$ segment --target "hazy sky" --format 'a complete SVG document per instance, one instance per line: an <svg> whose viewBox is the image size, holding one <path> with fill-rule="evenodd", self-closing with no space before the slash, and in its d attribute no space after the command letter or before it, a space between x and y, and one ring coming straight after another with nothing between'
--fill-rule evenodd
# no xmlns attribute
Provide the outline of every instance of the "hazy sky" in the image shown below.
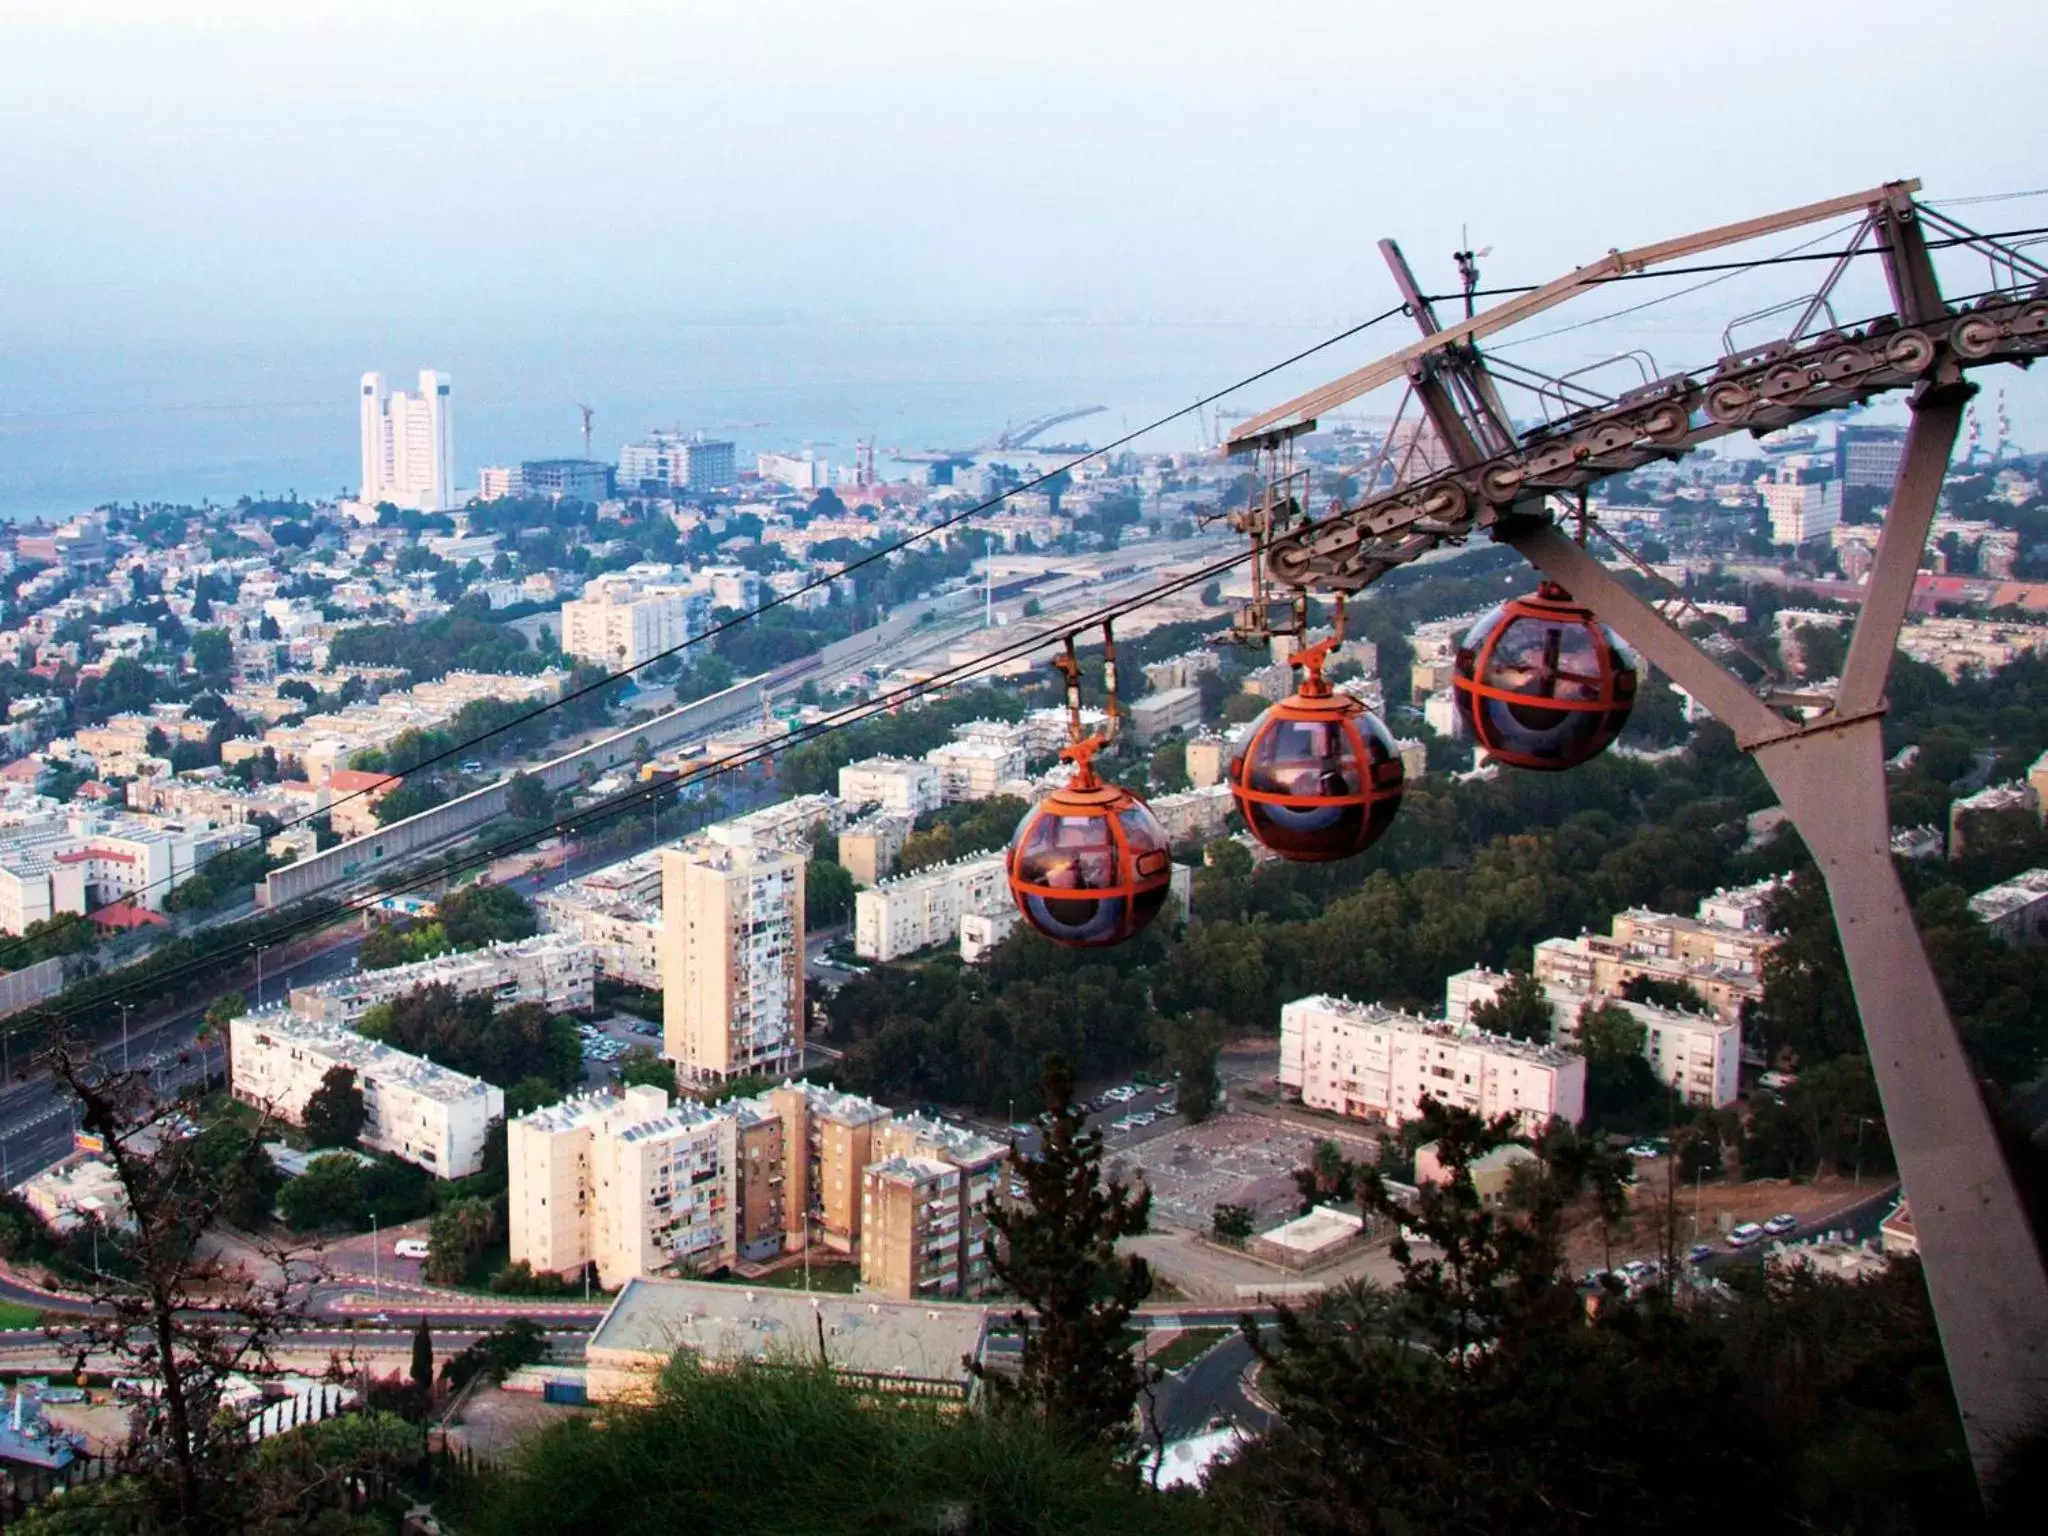
<svg viewBox="0 0 2048 1536"><path fill-rule="evenodd" d="M1322 319L1376 305L1388 289L1371 241L1389 232L1441 268L1463 222L1494 249L1489 278L1537 279L1607 248L1914 174L1938 197L2048 185L2048 137L2038 95L2048 11L2038 0L1929 7L1923 0L1768 3L1201 3L678 3L248 0L0 0L1 336L183 331L197 323L348 324L356 314L529 317L621 314L914 316L1073 312L1093 317Z"/></svg>

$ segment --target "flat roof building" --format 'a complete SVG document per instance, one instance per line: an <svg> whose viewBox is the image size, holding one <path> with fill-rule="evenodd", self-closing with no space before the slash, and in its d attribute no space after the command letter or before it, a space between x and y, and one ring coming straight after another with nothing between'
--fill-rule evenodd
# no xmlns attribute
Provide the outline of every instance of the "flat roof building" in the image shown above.
<svg viewBox="0 0 2048 1536"><path fill-rule="evenodd" d="M504 1118L504 1093L496 1086L359 1035L341 1025L306 1019L280 1006L243 1014L231 1022L231 1088L234 1099L271 1111L294 1125L302 1122L305 1104L334 1066L353 1069L367 1115L359 1144L368 1149L388 1152L444 1178L462 1178L481 1170L489 1122Z"/></svg>
<svg viewBox="0 0 2048 1536"><path fill-rule="evenodd" d="M884 881L855 895L854 951L864 959L886 961L958 939L962 914L987 910L1009 900L1005 862L1002 854L987 854L938 865Z"/></svg>
<svg viewBox="0 0 2048 1536"><path fill-rule="evenodd" d="M354 1025L373 1006L427 986L447 986L460 996L487 995L500 1007L534 1002L557 1012L584 1010L593 1006L595 968L592 949L575 937L550 933L393 967L356 972L331 980L292 988L290 1008L309 1020Z"/></svg>
<svg viewBox="0 0 2048 1536"><path fill-rule="evenodd" d="M663 851L663 926L659 942L665 1013L664 1051L686 1081L712 1085L750 1074L782 1075L801 1069L805 1034L805 860L795 854L699 841Z"/></svg>

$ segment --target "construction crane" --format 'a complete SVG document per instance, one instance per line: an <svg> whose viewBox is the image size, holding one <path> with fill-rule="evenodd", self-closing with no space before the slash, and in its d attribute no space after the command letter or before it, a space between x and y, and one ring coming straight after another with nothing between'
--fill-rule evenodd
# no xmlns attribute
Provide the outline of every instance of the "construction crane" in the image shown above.
<svg viewBox="0 0 2048 1536"><path fill-rule="evenodd" d="M1303 593L1354 594L1394 568L1480 533L1515 549L1729 728L1766 777L1824 879L1920 1249L1923 1269L1965 1434L1981 1478L1989 1481L2048 1396L2048 1273L1892 862L1883 734L1886 683L1947 468L1981 369L2048 357L2048 266L1915 200L1919 182L1903 181L1630 250L1617 249L1555 280L1444 325L1392 240L1380 248L1421 338L1383 359L1237 425L1229 449L1270 457L1332 409L1390 384L1407 391L1359 502L1273 529L1260 548L1272 582ZM1905 393L1912 415L1895 484L1835 695L1806 701L1751 686L1694 642L1585 547L1590 534L1618 547L1588 508L1586 489L1607 477L1684 455L1733 432L1761 435L1892 392ZM1675 260L1847 216L1857 222L1844 247L1808 258L1828 262L1817 291L1729 325L1796 316L1767 345L1733 345L1706 367L1658 376L1613 397L1585 385L1586 368L1559 378L1481 350L1483 340L1564 302ZM1846 325L1833 314L1843 277L1859 258L1882 263L1889 309ZM1970 298L1945 298L1932 256L1937 249L1978 263ZM1541 424L1526 427L1502 402L1506 388L1535 397ZM1423 455L1397 429L1412 404L1433 450ZM1477 252L1461 261L1461 300L1475 288Z"/></svg>
<svg viewBox="0 0 2048 1536"><path fill-rule="evenodd" d="M581 414L582 422L581 428L582 436L582 455L585 461L591 460L592 450L592 429L595 410L587 405L578 404L578 408Z"/></svg>

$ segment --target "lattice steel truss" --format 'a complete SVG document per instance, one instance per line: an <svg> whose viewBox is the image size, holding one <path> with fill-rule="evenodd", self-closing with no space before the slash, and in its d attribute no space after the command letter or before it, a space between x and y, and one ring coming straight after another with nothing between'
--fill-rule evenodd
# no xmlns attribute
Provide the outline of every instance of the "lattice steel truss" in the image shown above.
<svg viewBox="0 0 2048 1536"><path fill-rule="evenodd" d="M1278 588L1355 593L1395 566L1484 530L1564 586L1722 721L1762 768L1825 877L1916 1230L1956 1397L1980 1476L1995 1466L2007 1441L2048 1408L2048 1278L1981 1097L1924 953L1893 864L1881 732L1883 689L1976 368L2029 363L2048 352L2048 267L1915 201L1919 182L1905 181L1608 256L1493 308L1443 326L1392 241L1380 245L1423 338L1386 358L1240 424L1227 448L1270 453L1344 401L1402 382L1434 442L1397 460L1384 446L1357 504L1284 521L1262 533L1265 571ZM1833 707L1810 721L1791 718L1721 665L1554 524L1550 500L1740 430L1760 434L1894 391L1907 391L1913 419ZM1704 368L1660 376L1638 364L1640 383L1611 397L1590 386L1590 370L1549 377L1481 353L1480 341L1601 285L1672 261L1848 215L1859 221L1814 294L1729 322L1720 359ZM1853 261L1873 256L1884 264L1891 309L1846 326L1833 305ZM1943 298L1932 249L1971 251L1988 264L1987 287L1962 301ZM1503 386L1534 395L1543 420L1519 430L1502 403ZM1737 345L1737 334L1786 315L1791 323L1763 344Z"/></svg>

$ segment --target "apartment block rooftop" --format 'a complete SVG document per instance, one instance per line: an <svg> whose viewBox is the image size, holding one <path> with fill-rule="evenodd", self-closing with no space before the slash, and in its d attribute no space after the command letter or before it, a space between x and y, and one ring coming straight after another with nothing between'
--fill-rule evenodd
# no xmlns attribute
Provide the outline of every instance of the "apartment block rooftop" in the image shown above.
<svg viewBox="0 0 2048 1536"><path fill-rule="evenodd" d="M1298 999L1296 1005L1335 1014L1352 1024L1429 1037L1450 1044L1480 1046L1496 1053L1554 1068L1573 1060L1573 1053L1560 1048L1493 1033L1474 1026L1454 1024L1446 1020L1425 1017L1379 1003L1363 1003L1322 993Z"/></svg>
<svg viewBox="0 0 2048 1536"><path fill-rule="evenodd" d="M310 1020L279 1004L272 1004L243 1016L237 1021L324 1057L335 1064L353 1067L360 1077L401 1085L424 1096L451 1103L487 1095L492 1090L487 1082L363 1036L342 1024Z"/></svg>

